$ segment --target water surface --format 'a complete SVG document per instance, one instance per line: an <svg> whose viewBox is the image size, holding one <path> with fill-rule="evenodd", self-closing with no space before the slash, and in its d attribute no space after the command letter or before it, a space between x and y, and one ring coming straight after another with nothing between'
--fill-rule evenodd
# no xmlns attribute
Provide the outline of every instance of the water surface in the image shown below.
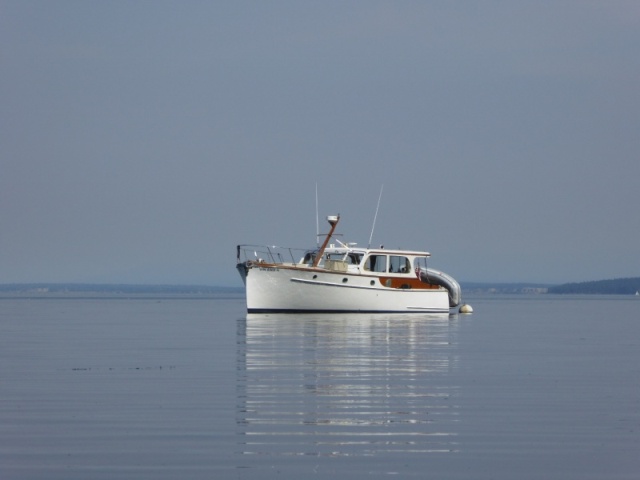
<svg viewBox="0 0 640 480"><path fill-rule="evenodd" d="M479 296L466 298L475 307L474 315L430 316L424 315L245 315L242 297L228 296L203 299L150 298L40 299L0 299L0 479L225 478L376 478L394 476L417 478L560 478L565 479L638 478L640 437L640 301L633 297Z"/></svg>

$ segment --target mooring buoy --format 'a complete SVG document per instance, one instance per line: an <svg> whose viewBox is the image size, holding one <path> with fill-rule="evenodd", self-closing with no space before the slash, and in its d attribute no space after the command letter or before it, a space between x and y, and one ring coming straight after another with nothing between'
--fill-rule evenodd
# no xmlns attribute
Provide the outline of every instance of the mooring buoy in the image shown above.
<svg viewBox="0 0 640 480"><path fill-rule="evenodd" d="M473 308L470 305L466 304L462 304L459 309L459 313L468 314L472 313L473 312Z"/></svg>

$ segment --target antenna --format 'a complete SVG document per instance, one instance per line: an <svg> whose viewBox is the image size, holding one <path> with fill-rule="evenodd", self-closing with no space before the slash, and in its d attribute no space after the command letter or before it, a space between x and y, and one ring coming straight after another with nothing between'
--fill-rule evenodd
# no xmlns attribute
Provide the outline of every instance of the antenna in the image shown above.
<svg viewBox="0 0 640 480"><path fill-rule="evenodd" d="M376 221L381 199L383 189L383 185L381 185L381 187L377 205L374 217L374 219L370 236L369 241L368 247L366 248L370 248L372 240L374 230Z"/></svg>
<svg viewBox="0 0 640 480"><path fill-rule="evenodd" d="M316 181L315 188L316 209L316 246L319 246L319 227L318 206L318 186Z"/></svg>

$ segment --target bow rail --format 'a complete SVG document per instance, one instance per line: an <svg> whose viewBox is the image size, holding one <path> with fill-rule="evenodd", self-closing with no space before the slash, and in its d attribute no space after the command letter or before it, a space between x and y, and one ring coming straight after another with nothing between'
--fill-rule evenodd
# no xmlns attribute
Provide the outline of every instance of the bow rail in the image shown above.
<svg viewBox="0 0 640 480"><path fill-rule="evenodd" d="M265 262L273 264L297 264L304 256L306 249L298 248L261 245L243 244L237 246L237 263L241 263L249 261L253 261L261 263Z"/></svg>

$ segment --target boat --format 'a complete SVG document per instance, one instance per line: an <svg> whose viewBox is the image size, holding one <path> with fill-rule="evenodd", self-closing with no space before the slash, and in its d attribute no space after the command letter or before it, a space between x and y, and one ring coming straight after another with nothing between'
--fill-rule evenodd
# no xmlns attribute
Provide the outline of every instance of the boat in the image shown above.
<svg viewBox="0 0 640 480"><path fill-rule="evenodd" d="M461 290L457 281L446 273L427 267L427 261L431 255L427 251L397 250L381 248L359 248L355 243L344 243L336 239L335 229L340 219L339 215L326 217L331 227L321 246L308 250L271 246L237 245L237 267L246 289L247 313L447 313L461 303Z"/></svg>

